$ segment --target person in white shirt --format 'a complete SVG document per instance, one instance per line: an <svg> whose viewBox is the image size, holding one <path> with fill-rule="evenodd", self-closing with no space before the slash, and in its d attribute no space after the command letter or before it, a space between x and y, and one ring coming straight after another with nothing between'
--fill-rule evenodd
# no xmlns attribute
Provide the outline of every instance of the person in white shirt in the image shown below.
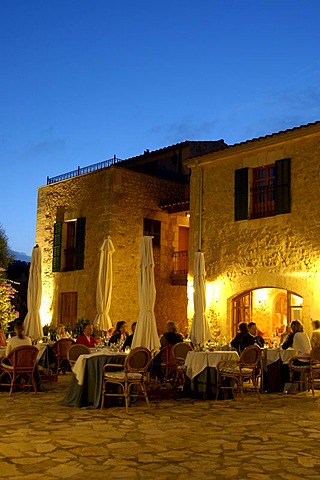
<svg viewBox="0 0 320 480"><path fill-rule="evenodd" d="M8 356L11 351L16 348L21 346L25 346L32 345L32 343L31 338L25 335L24 332L24 325L22 320L17 320L15 321L14 330L16 334L16 335L10 338L7 343L6 352L6 356Z"/></svg>
<svg viewBox="0 0 320 480"><path fill-rule="evenodd" d="M311 338L311 344L312 348L313 348L320 345L320 321L318 320L314 320L313 323L313 330Z"/></svg>
<svg viewBox="0 0 320 480"><path fill-rule="evenodd" d="M310 340L308 335L304 332L302 323L300 321L296 320L291 322L291 329L294 335L293 340L293 348L295 351L296 355L298 355L304 357L308 357L310 353L311 349L311 345Z"/></svg>
<svg viewBox="0 0 320 480"><path fill-rule="evenodd" d="M72 338L71 337L70 333L66 331L65 326L64 324L60 324L58 330L57 334L56 336L57 340L68 338Z"/></svg>

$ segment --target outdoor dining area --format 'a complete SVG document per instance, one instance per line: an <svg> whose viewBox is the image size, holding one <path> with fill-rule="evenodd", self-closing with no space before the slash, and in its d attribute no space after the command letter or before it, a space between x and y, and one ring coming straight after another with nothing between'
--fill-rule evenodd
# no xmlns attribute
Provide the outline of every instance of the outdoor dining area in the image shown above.
<svg viewBox="0 0 320 480"><path fill-rule="evenodd" d="M251 344L239 351L223 339L219 342L213 342L205 311L206 307L205 288L205 269L203 252L196 252L194 266L194 315L189 336L185 338L176 332L174 322L168 322L171 336L166 334L159 338L154 311L156 292L154 278L154 267L152 237L143 236L140 243L139 313L130 346L120 342L114 343L106 342L105 334L113 326L109 316L112 287L112 255L114 248L110 237L105 240L100 250L100 262L97 285L97 315L93 323L100 334L98 338L91 337L92 324L81 336L83 341L67 337L51 342L43 336L39 313L41 298L41 250L36 246L33 251L28 292L28 313L23 326L17 324L16 337L8 340L8 346L0 349L0 390L8 389L12 396L16 390L45 390L45 382L58 382L61 375L69 375L70 380L61 405L71 407L91 407L104 409L114 406L124 406L129 413L130 404L136 403L141 396L148 410L153 398L180 397L206 400L211 399L222 401L231 399L245 401L246 394L255 395L260 402L262 393L281 393L295 390L311 390L313 395L320 381L320 345L315 345L302 359L294 345L284 349L277 345L272 348L255 343L254 336Z"/></svg>

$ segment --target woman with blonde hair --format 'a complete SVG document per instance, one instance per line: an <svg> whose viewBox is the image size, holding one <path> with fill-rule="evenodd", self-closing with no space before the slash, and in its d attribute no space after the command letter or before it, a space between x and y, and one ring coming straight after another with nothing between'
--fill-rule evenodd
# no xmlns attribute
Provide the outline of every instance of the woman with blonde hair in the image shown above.
<svg viewBox="0 0 320 480"><path fill-rule="evenodd" d="M60 324L58 328L57 337L56 335L57 340L68 338L71 338L71 334L66 331L65 326L64 324Z"/></svg>

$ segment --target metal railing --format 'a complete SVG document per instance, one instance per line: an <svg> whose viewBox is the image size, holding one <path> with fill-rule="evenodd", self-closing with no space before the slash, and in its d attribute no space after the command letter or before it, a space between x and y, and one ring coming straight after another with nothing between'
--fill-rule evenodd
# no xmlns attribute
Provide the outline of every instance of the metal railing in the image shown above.
<svg viewBox="0 0 320 480"><path fill-rule="evenodd" d="M59 182L63 180L68 179L98 170L105 168L123 161L122 159L118 159L115 155L113 158L94 164L81 168L80 166L75 170L66 173L53 177L47 177L47 185Z"/></svg>
<svg viewBox="0 0 320 480"><path fill-rule="evenodd" d="M185 251L177 251L173 253L173 269L172 274L174 275L178 275L187 274L188 272L188 252L187 250Z"/></svg>

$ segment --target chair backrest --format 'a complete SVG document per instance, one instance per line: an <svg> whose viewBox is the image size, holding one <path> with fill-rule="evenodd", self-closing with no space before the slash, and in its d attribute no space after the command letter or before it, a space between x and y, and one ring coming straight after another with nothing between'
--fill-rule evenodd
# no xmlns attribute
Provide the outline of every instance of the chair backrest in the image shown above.
<svg viewBox="0 0 320 480"><path fill-rule="evenodd" d="M169 344L165 345L161 348L161 360L163 364L170 365L175 365L178 363L177 362L173 354L173 349L175 345Z"/></svg>
<svg viewBox="0 0 320 480"><path fill-rule="evenodd" d="M179 342L173 346L172 353L173 353L173 357L179 360L185 360L188 353L188 352L192 350L192 346L189 343L185 342Z"/></svg>
<svg viewBox="0 0 320 480"><path fill-rule="evenodd" d="M316 345L312 350L310 354L310 357L311 363L315 364L319 364L320 362L320 345Z"/></svg>
<svg viewBox="0 0 320 480"><path fill-rule="evenodd" d="M74 362L76 361L81 354L90 354L90 349L84 345L80 344L72 344L67 353L68 359L69 361Z"/></svg>
<svg viewBox="0 0 320 480"><path fill-rule="evenodd" d="M241 366L248 367L255 367L260 363L261 355L261 348L256 345L252 345L244 349L239 359Z"/></svg>
<svg viewBox="0 0 320 480"><path fill-rule="evenodd" d="M31 346L21 346L14 349L9 353L8 358L12 365L14 370L27 370L34 369L39 351L37 347L29 345Z"/></svg>
<svg viewBox="0 0 320 480"><path fill-rule="evenodd" d="M67 358L67 354L69 349L74 343L75 342L71 339L61 339L57 341L56 341L52 347L57 356Z"/></svg>
<svg viewBox="0 0 320 480"><path fill-rule="evenodd" d="M127 371L137 373L145 373L147 370L151 361L151 354L149 350L143 347L137 347L132 349L126 358L125 362L124 367Z"/></svg>

